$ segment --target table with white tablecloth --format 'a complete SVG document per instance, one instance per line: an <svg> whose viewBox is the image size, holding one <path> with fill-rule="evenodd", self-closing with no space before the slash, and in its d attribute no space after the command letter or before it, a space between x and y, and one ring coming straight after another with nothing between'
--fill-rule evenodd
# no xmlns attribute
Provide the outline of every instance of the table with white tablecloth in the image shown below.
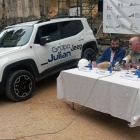
<svg viewBox="0 0 140 140"><path fill-rule="evenodd" d="M115 117L117 117L125 120L129 122L130 122L130 127L140 126L140 79L137 81L133 81L121 78L120 75L121 72L117 72L117 71L111 75L107 76L100 75L96 73L96 69L91 70L88 72L79 71L76 67L75 69L73 69L62 71L57 79L57 98L60 99L64 98L68 101L70 101L93 109L104 113L107 113Z"/></svg>

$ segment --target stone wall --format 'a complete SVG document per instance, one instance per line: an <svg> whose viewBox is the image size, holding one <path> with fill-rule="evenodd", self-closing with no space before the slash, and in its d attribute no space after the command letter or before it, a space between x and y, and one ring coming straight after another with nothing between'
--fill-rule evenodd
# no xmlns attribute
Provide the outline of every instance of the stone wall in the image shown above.
<svg viewBox="0 0 140 140"><path fill-rule="evenodd" d="M13 24L14 23L27 21L42 18L50 18L58 14L58 0L0 0L0 25L5 21L7 25ZM71 6L76 6L77 2L77 0L66 0L66 2L60 2L59 4L59 8L68 8L70 5L71 2ZM93 9L93 14L97 13L97 4L95 9ZM95 4L96 0L93 0L93 4ZM4 5L1 4L4 3ZM76 3L73 3L74 2Z"/></svg>
<svg viewBox="0 0 140 140"><path fill-rule="evenodd" d="M34 20L32 19L40 18L40 9L41 9L39 5L40 5L40 1L38 0L4 0L5 5L5 14L4 12L5 16L6 24L8 25L14 23L21 22L29 20ZM2 5L2 2L3 0L0 0L0 5ZM42 4L44 5L43 2Z"/></svg>
<svg viewBox="0 0 140 140"><path fill-rule="evenodd" d="M58 0L0 0L0 32L5 26L21 22L29 21L37 19L42 19L42 18L46 19L47 18L58 17ZM66 0L64 1L59 3L59 9L60 7L62 14L63 12L65 16L68 16L67 12L69 11L69 7L78 5L77 4L77 0ZM96 16L94 16L98 13L98 9L97 0L92 0L93 5L95 6L92 11L93 15L93 19L96 18L96 20L93 21L92 27L98 29L98 25L99 27L101 20L102 22L102 16L100 20L99 15L97 19ZM90 7L88 0L80 0L84 3L81 3L83 7L82 14L84 17L88 16L89 12L88 8ZM90 24L91 23L91 19L90 16L86 18L89 20ZM66 14L65 12L66 10Z"/></svg>

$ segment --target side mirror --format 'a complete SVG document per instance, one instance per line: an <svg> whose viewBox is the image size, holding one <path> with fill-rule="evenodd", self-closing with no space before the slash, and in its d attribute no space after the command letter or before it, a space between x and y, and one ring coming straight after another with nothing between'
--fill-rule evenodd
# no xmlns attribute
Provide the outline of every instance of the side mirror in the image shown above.
<svg viewBox="0 0 140 140"><path fill-rule="evenodd" d="M51 40L50 36L44 36L46 37L41 37L40 41L40 45L45 45L47 43L51 42Z"/></svg>

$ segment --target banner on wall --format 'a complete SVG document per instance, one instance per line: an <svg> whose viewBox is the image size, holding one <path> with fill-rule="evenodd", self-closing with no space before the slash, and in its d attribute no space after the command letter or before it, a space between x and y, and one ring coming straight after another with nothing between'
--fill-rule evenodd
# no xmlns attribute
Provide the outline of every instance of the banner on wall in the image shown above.
<svg viewBox="0 0 140 140"><path fill-rule="evenodd" d="M104 0L103 3L103 32L106 33L111 33L128 34L140 34L140 0Z"/></svg>

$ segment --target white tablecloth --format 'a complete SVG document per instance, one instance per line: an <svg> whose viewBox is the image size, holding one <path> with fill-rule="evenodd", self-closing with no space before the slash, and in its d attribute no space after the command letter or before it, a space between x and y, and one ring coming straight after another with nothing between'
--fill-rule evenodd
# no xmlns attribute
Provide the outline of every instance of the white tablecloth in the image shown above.
<svg viewBox="0 0 140 140"><path fill-rule="evenodd" d="M68 101L74 102L85 106L101 112L107 113L115 117L117 117L125 120L129 122L130 122L130 127L140 126L140 79L137 81L133 81L124 79L119 76L121 72L117 72L107 77L102 76L104 75L99 75L96 73L96 69L91 70L90 72L86 72L80 71L76 68L77 69L72 69L64 71L62 71L57 79L57 98L60 99L64 98Z"/></svg>

